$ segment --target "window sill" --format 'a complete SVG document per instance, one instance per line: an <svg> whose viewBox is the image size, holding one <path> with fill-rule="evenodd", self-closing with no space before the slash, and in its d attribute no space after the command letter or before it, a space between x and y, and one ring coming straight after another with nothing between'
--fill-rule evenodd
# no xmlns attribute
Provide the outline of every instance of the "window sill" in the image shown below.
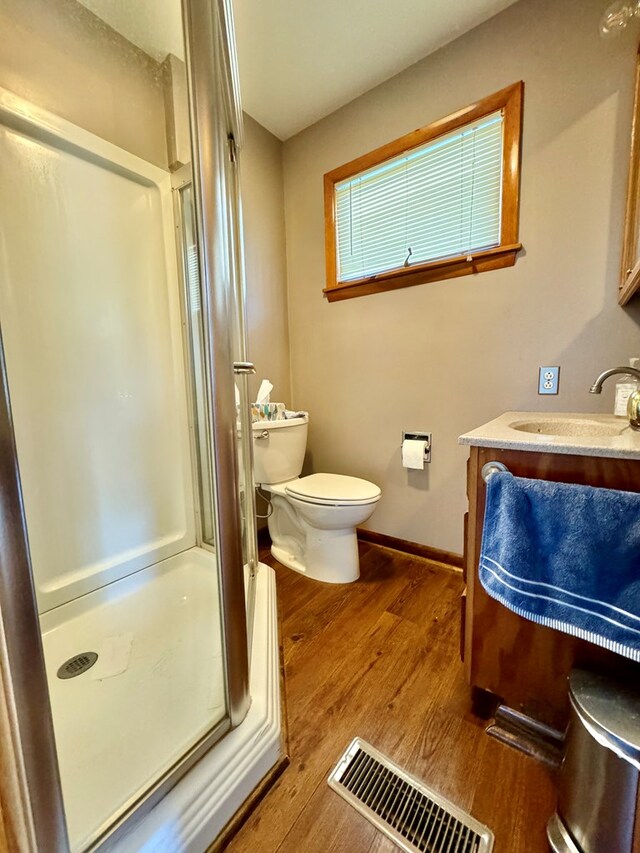
<svg viewBox="0 0 640 853"><path fill-rule="evenodd" d="M475 253L471 256L467 255L454 257L413 267L404 268L353 281L335 284L323 290L328 301L332 302L437 281L513 266L522 244L505 245Z"/></svg>

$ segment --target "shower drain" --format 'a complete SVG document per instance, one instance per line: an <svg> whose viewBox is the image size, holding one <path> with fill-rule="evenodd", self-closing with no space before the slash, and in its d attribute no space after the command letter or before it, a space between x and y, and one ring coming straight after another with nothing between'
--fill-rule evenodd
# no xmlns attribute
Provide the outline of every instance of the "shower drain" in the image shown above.
<svg viewBox="0 0 640 853"><path fill-rule="evenodd" d="M61 679L68 679L79 675L90 669L96 662L98 658L98 654L94 652L84 652L74 656L61 665L57 672L57 677Z"/></svg>

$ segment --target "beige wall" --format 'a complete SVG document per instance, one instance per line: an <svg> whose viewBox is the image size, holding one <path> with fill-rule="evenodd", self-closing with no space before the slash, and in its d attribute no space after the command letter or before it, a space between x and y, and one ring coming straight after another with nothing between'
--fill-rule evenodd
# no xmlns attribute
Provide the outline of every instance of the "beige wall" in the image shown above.
<svg viewBox="0 0 640 853"><path fill-rule="evenodd" d="M275 387L271 399L291 405L289 342L287 310L282 142L245 113L245 144L240 157L247 291L247 320L250 358L256 365L257 374L251 381L250 388L254 396L262 378L269 378Z"/></svg>
<svg viewBox="0 0 640 853"><path fill-rule="evenodd" d="M157 63L110 28L75 0L0 0L0 86L161 167L167 168L167 158L162 77Z"/></svg>
<svg viewBox="0 0 640 853"><path fill-rule="evenodd" d="M609 411L612 407L612 387L600 399L586 393L595 373L640 353L639 306L624 311L616 305L637 34L635 28L616 41L606 42L597 35L603 0L524 0L285 143L285 199L294 405L311 411L309 469L359 475L380 484L384 496L369 524L374 530L452 551L461 551L467 450L456 445L458 435L510 409L549 411ZM519 79L526 83L522 180L521 237L525 249L514 268L330 304L323 299L324 274L322 176L326 171ZM408 472L400 466L401 429L433 431L433 461L425 472ZM560 396L537 396L538 366L561 364Z"/></svg>
<svg viewBox="0 0 640 853"><path fill-rule="evenodd" d="M282 142L249 116L244 114L245 144L240 157L247 292L247 323L249 343L249 356L256 366L257 373L249 382L253 400L262 378L269 378L275 387L271 399L291 405L289 338L287 302ZM262 516L266 515L268 505L258 497L258 513ZM260 528L266 526L266 520L262 517L259 521Z"/></svg>

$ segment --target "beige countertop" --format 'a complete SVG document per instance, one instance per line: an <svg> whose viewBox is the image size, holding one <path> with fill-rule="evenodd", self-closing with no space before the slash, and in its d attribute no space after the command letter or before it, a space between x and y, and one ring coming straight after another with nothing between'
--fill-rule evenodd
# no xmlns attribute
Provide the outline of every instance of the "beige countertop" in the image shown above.
<svg viewBox="0 0 640 853"><path fill-rule="evenodd" d="M628 459L640 459L640 431L632 430L627 420L610 415L575 413L507 412L499 417L459 437L459 444L528 451Z"/></svg>

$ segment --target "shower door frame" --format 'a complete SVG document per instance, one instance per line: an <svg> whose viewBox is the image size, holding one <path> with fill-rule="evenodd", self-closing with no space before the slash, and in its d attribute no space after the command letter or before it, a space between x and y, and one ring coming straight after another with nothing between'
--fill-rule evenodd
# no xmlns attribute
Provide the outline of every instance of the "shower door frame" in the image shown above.
<svg viewBox="0 0 640 853"><path fill-rule="evenodd" d="M143 817L229 729L242 723L250 707L249 670L238 475L232 335L229 319L234 282L225 275L224 263L233 268L233 261L221 248L233 246L224 207L224 165L229 149L221 144L220 130L229 120L229 104L240 110L235 90L234 47L229 42L230 8L225 0L182 0L190 99L194 193L207 337L207 353L211 382L210 450L214 473L215 551L220 582L227 700L227 716L185 754L168 772L142 793L90 849L99 849L105 841L112 842L137 819ZM8 841L17 853L37 853L41 850L65 853L69 847L52 718L11 411L6 365L0 330L0 753L5 761L0 769L0 807ZM217 88L222 79L222 98Z"/></svg>
<svg viewBox="0 0 640 853"><path fill-rule="evenodd" d="M250 709L249 664L239 479L235 377L233 366L233 308L236 292L234 277L233 236L230 232L227 168L230 154L229 138L241 133L231 6L229 0L182 0L192 145L192 180L202 293L206 356L210 383L211 444L209 450L214 472L214 521L216 552L220 577L225 651L236 661L233 667L227 666L227 710L232 728L239 725ZM244 430L242 437L244 447L251 438ZM219 131L226 127L224 138Z"/></svg>

